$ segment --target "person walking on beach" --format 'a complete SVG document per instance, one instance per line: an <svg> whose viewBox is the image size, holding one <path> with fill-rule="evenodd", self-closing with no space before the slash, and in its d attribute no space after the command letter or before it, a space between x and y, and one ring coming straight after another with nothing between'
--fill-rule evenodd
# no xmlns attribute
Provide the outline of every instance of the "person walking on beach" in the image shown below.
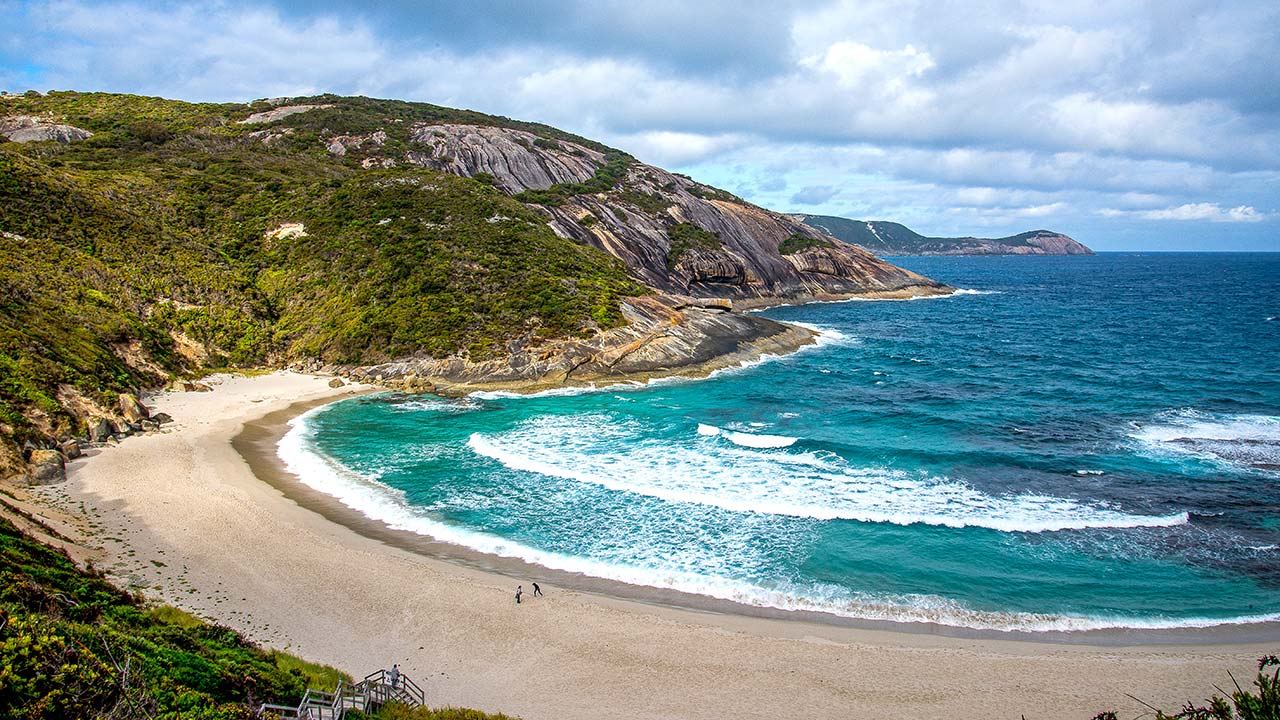
<svg viewBox="0 0 1280 720"><path fill-rule="evenodd" d="M398 690L400 678L400 672L397 664L393 664L393 668L387 673L390 680L391 687Z"/></svg>
<svg viewBox="0 0 1280 720"><path fill-rule="evenodd" d="M533 592L533 596L535 597L544 596L539 586L536 582L532 583Z"/></svg>
<svg viewBox="0 0 1280 720"><path fill-rule="evenodd" d="M522 590L522 586L518 585L515 594L515 600L517 604L520 604L523 591Z"/></svg>

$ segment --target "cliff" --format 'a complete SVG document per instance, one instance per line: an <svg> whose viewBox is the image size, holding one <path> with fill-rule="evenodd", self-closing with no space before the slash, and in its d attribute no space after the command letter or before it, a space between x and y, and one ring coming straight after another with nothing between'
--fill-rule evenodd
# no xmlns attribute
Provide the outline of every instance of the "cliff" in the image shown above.
<svg viewBox="0 0 1280 720"><path fill-rule="evenodd" d="M851 244L855 244L881 256L920 255L1093 255L1093 250L1065 235L1047 230L1037 230L1001 238L956 237L952 238L923 236L898 223L879 221L862 221L830 216L797 215L793 218Z"/></svg>
<svg viewBox="0 0 1280 720"><path fill-rule="evenodd" d="M124 95L60 92L0 97L0 292L0 475L40 458L44 477L57 478L56 455L154 428L143 410L126 416L142 389L216 368L263 365L322 367L424 388L479 384L530 385L708 369L811 342L809 332L735 311L752 306L863 295L896 296L947 292L945 287L723 191L637 161L624 152L548 126L421 103L327 96L224 104L196 104Z"/></svg>

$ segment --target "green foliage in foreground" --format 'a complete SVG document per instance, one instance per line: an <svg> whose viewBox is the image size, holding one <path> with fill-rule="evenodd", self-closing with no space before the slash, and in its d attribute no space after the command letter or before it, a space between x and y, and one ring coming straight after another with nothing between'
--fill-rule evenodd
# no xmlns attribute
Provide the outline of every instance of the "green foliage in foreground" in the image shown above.
<svg viewBox="0 0 1280 720"><path fill-rule="evenodd" d="M690 250L697 249L708 251L715 251L723 248L723 241L718 233L709 231L687 222L682 222L671 227L668 231L668 236L670 244L666 259L667 268L674 268L684 254Z"/></svg>
<svg viewBox="0 0 1280 720"><path fill-rule="evenodd" d="M798 233L790 236L780 244L778 250L781 255L788 255L797 253L815 247L823 247L827 246L827 242L822 240Z"/></svg>
<svg viewBox="0 0 1280 720"><path fill-rule="evenodd" d="M264 700L297 703L308 684L319 676L338 677L338 671L262 650L228 628L211 625L173 608L148 609L138 598L118 590L98 574L79 570L65 554L38 543L0 518L0 717L22 720L105 717L235 719L251 717L251 706Z"/></svg>
<svg viewBox="0 0 1280 720"><path fill-rule="evenodd" d="M1280 657L1269 655L1261 658L1258 663L1258 674L1254 682L1256 693L1241 687L1233 676L1236 690L1225 697L1216 695L1209 699L1206 705L1196 705L1188 701L1181 710L1171 715L1154 707L1156 720L1280 720ZM1094 716L1093 720L1120 720L1116 711L1105 711Z"/></svg>

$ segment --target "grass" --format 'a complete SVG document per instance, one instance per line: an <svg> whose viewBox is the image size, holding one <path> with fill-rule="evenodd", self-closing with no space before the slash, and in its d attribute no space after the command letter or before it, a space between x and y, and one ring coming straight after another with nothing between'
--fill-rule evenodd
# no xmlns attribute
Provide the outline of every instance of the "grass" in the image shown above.
<svg viewBox="0 0 1280 720"><path fill-rule="evenodd" d="M306 687L328 691L332 691L340 681L353 682L350 675L330 666L311 662L285 652L272 650L268 652L277 667L288 673L301 676Z"/></svg>

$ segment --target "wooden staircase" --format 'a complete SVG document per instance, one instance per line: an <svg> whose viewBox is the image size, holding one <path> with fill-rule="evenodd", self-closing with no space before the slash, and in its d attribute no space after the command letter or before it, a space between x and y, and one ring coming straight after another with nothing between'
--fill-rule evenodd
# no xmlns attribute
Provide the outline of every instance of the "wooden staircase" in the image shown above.
<svg viewBox="0 0 1280 720"><path fill-rule="evenodd" d="M387 670L378 670L355 684L340 680L333 693L309 688L297 707L269 704L259 706L259 714L265 716L273 715L283 719L316 720L343 720L348 710L354 709L366 713L377 709L387 702L396 701L411 707L424 705L424 693L418 685L402 673L394 685Z"/></svg>

